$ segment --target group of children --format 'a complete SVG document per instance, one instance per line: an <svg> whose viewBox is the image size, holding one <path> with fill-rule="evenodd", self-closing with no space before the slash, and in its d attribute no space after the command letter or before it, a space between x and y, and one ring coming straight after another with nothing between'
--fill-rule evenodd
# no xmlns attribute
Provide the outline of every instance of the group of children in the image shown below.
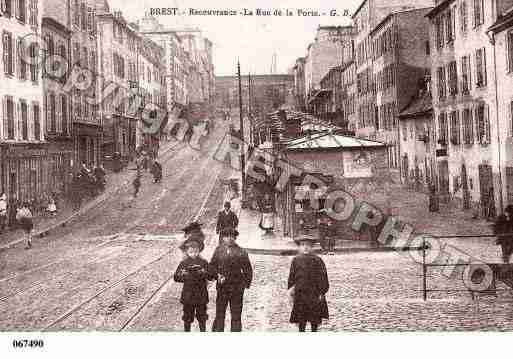
<svg viewBox="0 0 513 359"><path fill-rule="evenodd" d="M183 306L184 331L189 332L195 317L198 322L200 331L206 331L208 295L207 285L209 281L217 280L216 315L212 327L212 331L224 331L225 315L228 303L230 304L231 318L231 331L242 331L241 319L244 290L250 287L253 275L251 264L247 252L236 244L237 230L229 228L222 231L220 235L222 241L216 249L210 262L201 257L201 253L204 249L204 236L197 232L189 236L180 247L185 256L176 269L174 280L183 284L180 302ZM288 281L288 294L293 304L290 318L290 322L298 325L300 333L305 331L308 322L311 326L311 331L316 332L322 320L329 317L327 304L325 296L329 289L329 285L326 267L322 259L313 253L314 238L305 236L296 240L299 254L292 261Z"/></svg>

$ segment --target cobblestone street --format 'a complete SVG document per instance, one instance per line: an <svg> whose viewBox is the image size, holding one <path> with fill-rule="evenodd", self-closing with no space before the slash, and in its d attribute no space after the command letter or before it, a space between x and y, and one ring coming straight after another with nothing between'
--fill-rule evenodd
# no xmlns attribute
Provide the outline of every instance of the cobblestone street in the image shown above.
<svg viewBox="0 0 513 359"><path fill-rule="evenodd" d="M206 225L205 230L211 240L203 255L209 261L217 239L213 231L215 215L225 197L221 180L229 177L233 170L212 159L210 154L194 151L185 144L163 156L165 178L161 186L150 183L149 177L145 177L140 199L132 201L129 186L94 210L51 234L35 241L35 248L25 252L20 244L0 252L0 314L0 330L151 330L182 331L180 296L181 285L169 280L182 256L176 246L181 237L180 228L196 216ZM422 301L422 267L413 260L407 252L365 252L323 256L328 270L330 288L327 297L331 317L320 328L324 331L415 330L513 330L512 297L509 291L498 290L498 297L481 297L474 301L458 276L446 278L434 269L428 271L427 289L444 290L429 293L427 302ZM250 255L255 270L253 286L246 291L243 318L244 331L297 331L289 322L291 308L285 291L291 256ZM450 225L443 225L447 212L429 214L424 206L418 205L423 195L405 191L398 187L393 192L394 213L407 221L422 217L422 231L439 234L478 233L486 222L471 220L464 212L455 212ZM481 260L498 263L499 251L492 238L452 238L443 241ZM209 324L211 324L215 310L215 284L210 284ZM216 147L227 129L220 127L208 142L209 149ZM364 198L379 207L381 198L375 196ZM203 176L205 168L210 168L214 176ZM499 284L498 289L507 289Z"/></svg>

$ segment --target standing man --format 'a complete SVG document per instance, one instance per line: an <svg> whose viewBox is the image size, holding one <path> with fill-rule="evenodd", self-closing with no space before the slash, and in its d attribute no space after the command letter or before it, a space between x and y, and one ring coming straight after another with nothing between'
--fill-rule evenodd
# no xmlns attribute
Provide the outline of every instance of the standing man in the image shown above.
<svg viewBox="0 0 513 359"><path fill-rule="evenodd" d="M7 198L4 192L0 198L0 235L4 230L6 225L7 219Z"/></svg>
<svg viewBox="0 0 513 359"><path fill-rule="evenodd" d="M230 305L231 321L231 332L242 332L241 314L242 316L244 290L250 288L253 276L253 270L247 252L236 244L235 240L239 233L234 229L229 228L222 231L221 235L223 243L217 247L210 262L210 266L213 277L217 278L217 282L216 313L213 325L212 331L217 332L224 332L226 310L228 305Z"/></svg>
<svg viewBox="0 0 513 359"><path fill-rule="evenodd" d="M226 229L231 229L235 230L237 228L239 221L235 213L231 209L231 204L228 200L224 204L224 210L219 212L218 215L216 227L216 233L219 234L219 245L223 244L222 243L222 231Z"/></svg>
<svg viewBox="0 0 513 359"><path fill-rule="evenodd" d="M497 237L496 242L497 245L500 245L502 254L502 259L504 263L510 263L510 258L513 253L513 205L508 205L505 209L505 214L499 216L497 220L494 224L494 233Z"/></svg>

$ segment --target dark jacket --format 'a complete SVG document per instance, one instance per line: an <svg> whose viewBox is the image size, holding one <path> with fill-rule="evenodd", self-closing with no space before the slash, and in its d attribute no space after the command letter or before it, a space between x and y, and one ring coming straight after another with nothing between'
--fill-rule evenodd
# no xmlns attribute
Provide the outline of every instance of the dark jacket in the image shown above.
<svg viewBox="0 0 513 359"><path fill-rule="evenodd" d="M224 210L218 213L218 215L216 227L216 233L219 233L224 229L230 228L235 229L237 228L239 221L237 217L233 211L231 210L227 213L226 214Z"/></svg>
<svg viewBox="0 0 513 359"><path fill-rule="evenodd" d="M177 282L184 283L181 296L180 303L185 304L205 304L209 302L207 284L208 280L214 279L208 269L208 262L204 259L200 257L194 258L195 259L188 257L183 260L179 264L174 275L174 280ZM187 273L183 275L179 273L183 270L187 270Z"/></svg>
<svg viewBox="0 0 513 359"><path fill-rule="evenodd" d="M291 263L290 272L288 280L288 289L294 287L294 301L290 321L292 323L309 322L319 324L323 318L329 318L327 303L325 299L320 299L320 295L325 295L329 289L329 285L327 273L325 265L321 258L313 254L302 254L295 257Z"/></svg>
<svg viewBox="0 0 513 359"><path fill-rule="evenodd" d="M226 279L223 284L217 284L217 289L224 288L242 289L250 287L253 276L253 271L247 252L236 244L228 246L223 244L216 248L211 260L210 265L211 274L216 277L219 274L223 275Z"/></svg>

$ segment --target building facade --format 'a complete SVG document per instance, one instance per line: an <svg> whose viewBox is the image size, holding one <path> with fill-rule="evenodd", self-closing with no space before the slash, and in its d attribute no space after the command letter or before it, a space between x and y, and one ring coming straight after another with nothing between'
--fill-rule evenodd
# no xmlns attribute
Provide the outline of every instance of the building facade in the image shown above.
<svg viewBox="0 0 513 359"><path fill-rule="evenodd" d="M102 1L86 0L68 0L65 8L52 7L52 17L58 19L64 16L68 17L68 26L71 31L71 51L70 58L72 67L78 67L92 74L92 84L84 90L74 88L71 99L75 160L74 165L77 170L82 162L91 167L103 161L102 146L102 126L101 117L97 103L98 95L98 57L97 42L99 35L96 25L97 21L96 15L108 10L108 4ZM47 0L46 3L58 3L51 0Z"/></svg>
<svg viewBox="0 0 513 359"><path fill-rule="evenodd" d="M307 55L305 58L305 71L304 69L305 81L306 107L310 110L314 109L312 103L315 99L318 91L322 90L320 84L321 79L326 75L331 68L341 65L344 48L351 46L351 42L353 34L353 26L320 26L318 27L314 42L309 45L307 49Z"/></svg>
<svg viewBox="0 0 513 359"><path fill-rule="evenodd" d="M400 108L396 97L409 88L399 88L395 82L400 69L393 68L404 60L409 61L406 57L409 49L398 42L399 38L406 40L409 45L413 45L412 51L422 45L425 54L425 41L415 42L418 32L424 31L427 40L427 27L417 26L412 28L411 25L405 29L398 29L396 15L390 15L396 13L404 13L416 18L420 21L423 16L414 11L410 13L409 10L424 9L433 5L433 1L419 0L396 0L392 1L382 0L364 0L354 14L353 19L355 30L355 54L357 85L357 96L356 111L357 115L356 134L361 137L374 139L378 139L389 144L389 167L398 169L399 165L398 129L396 117ZM404 104L412 98L405 94ZM414 38L409 38L409 32L413 32ZM378 79L380 92L378 105ZM383 94L390 91L394 94ZM376 69L373 67L376 61Z"/></svg>
<svg viewBox="0 0 513 359"><path fill-rule="evenodd" d="M503 5L496 10L499 15L497 21L489 30L490 35L492 35L492 44L494 47L495 65L497 84L497 94L499 119L498 134L499 136L498 141L500 145L500 164L503 187L502 195L504 207L513 203L513 95L513 9Z"/></svg>
<svg viewBox="0 0 513 359"><path fill-rule="evenodd" d="M0 192L6 193L8 198L9 210L12 214L14 201L40 200L44 198L44 194L48 189L49 171L47 167L47 150L44 135L45 119L42 114L43 104L43 89L42 85L40 53L38 49L38 44L26 41L28 35L42 33L42 2L38 0L26 1L2 0L1 5L0 29L2 36L2 62L0 70L0 96L2 103L2 110L0 132Z"/></svg>
<svg viewBox="0 0 513 359"><path fill-rule="evenodd" d="M306 110L305 76L305 57L301 57L297 59L293 68L294 78L294 88L295 108L296 110L305 112Z"/></svg>
<svg viewBox="0 0 513 359"><path fill-rule="evenodd" d="M48 155L47 165L49 170L48 184L56 192L66 193L70 182L74 157L73 125L71 117L71 97L69 91L65 91L65 87L69 74L69 67L71 36L70 29L53 17L43 17L42 28L43 39L46 44L46 51L42 68L43 84L43 115L45 119L44 136L47 143Z"/></svg>
<svg viewBox="0 0 513 359"><path fill-rule="evenodd" d="M500 114L498 107L497 74L495 70L495 50L488 35L488 28L495 23L501 10L513 6L512 1L492 1L468 0L437 2L437 6L429 13L432 62L431 75L432 79L433 107L437 137L437 174L439 191L447 197L463 201L462 208L474 207L480 208L483 215L492 216L502 211L504 190L501 165Z"/></svg>

